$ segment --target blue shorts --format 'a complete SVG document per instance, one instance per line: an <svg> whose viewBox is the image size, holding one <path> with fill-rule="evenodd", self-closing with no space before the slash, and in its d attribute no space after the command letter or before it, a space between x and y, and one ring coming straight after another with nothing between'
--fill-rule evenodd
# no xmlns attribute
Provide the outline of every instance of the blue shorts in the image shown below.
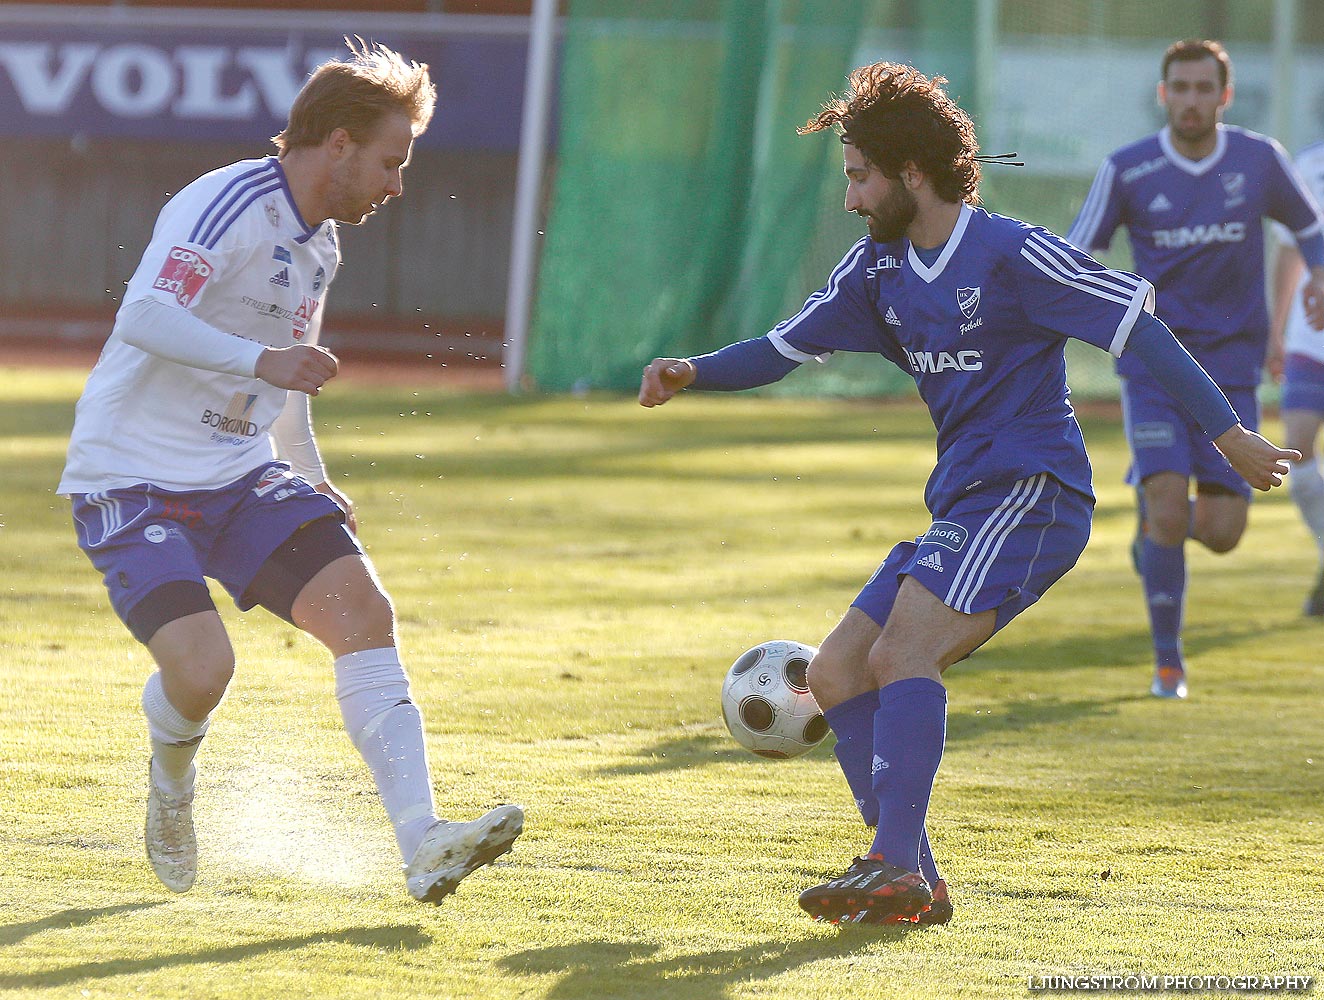
<svg viewBox="0 0 1324 1000"><path fill-rule="evenodd" d="M343 513L335 502L295 475L283 463L262 467L221 489L177 492L147 484L71 496L79 545L102 575L117 615L127 624L132 607L161 585L178 581L203 581L207 576L221 582L243 611L255 604L241 598L266 559L305 523L330 515L343 520Z"/></svg>
<svg viewBox="0 0 1324 1000"><path fill-rule="evenodd" d="M952 609L970 614L997 608L995 632L1039 599L1048 588L1074 566L1089 540L1094 500L1067 487L1048 474L1039 474L1002 488L973 492L963 497L916 540L898 543L852 603L882 628L890 615L903 577L910 576Z"/></svg>
<svg viewBox="0 0 1324 1000"><path fill-rule="evenodd" d="M1301 410L1324 414L1324 365L1313 358L1298 354L1288 354L1285 360L1283 387L1279 410Z"/></svg>
<svg viewBox="0 0 1324 1000"><path fill-rule="evenodd" d="M1152 474L1168 471L1175 472L1202 485L1215 485L1249 500L1253 489L1229 464L1213 445L1182 404L1165 389L1149 379L1123 379L1121 389L1122 406L1127 438L1131 448L1132 462L1125 481L1137 486ZM1250 430L1258 430L1260 417L1259 404L1254 388L1223 388L1224 392L1243 425Z"/></svg>

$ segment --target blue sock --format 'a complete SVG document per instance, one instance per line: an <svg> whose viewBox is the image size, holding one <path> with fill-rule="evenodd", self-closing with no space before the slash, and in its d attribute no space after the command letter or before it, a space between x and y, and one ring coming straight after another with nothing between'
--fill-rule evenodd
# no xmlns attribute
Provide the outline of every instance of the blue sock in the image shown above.
<svg viewBox="0 0 1324 1000"><path fill-rule="evenodd" d="M826 711L823 715L837 737L834 752L866 826L876 826L878 821L878 804L873 790L871 769L872 765L874 720L879 704L877 691L871 691L853 697Z"/></svg>
<svg viewBox="0 0 1324 1000"><path fill-rule="evenodd" d="M945 743L946 690L939 682L918 676L890 683L879 692L879 707L874 722L873 786L879 805L878 829L870 853L908 871L919 872L920 845L924 832L927 807Z"/></svg>
<svg viewBox="0 0 1324 1000"><path fill-rule="evenodd" d="M926 828L921 833L919 856L920 873L932 888L942 878L933 856Z"/></svg>
<svg viewBox="0 0 1324 1000"><path fill-rule="evenodd" d="M1166 666L1183 666L1181 636L1186 576L1184 546L1160 546L1146 536L1142 545L1142 577L1151 626L1156 663Z"/></svg>

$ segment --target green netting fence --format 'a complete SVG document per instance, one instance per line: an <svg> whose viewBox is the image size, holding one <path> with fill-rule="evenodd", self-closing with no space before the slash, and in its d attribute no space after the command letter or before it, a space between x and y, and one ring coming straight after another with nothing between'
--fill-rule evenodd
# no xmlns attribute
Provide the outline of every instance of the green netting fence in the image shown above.
<svg viewBox="0 0 1324 1000"><path fill-rule="evenodd" d="M1265 97L1275 72L1270 35L1273 10L1287 0L1193 3L1183 0L674 0L570 0L563 41L560 92L561 131L529 345L529 376L542 390L633 389L648 359L701 353L739 339L761 335L800 306L863 231L862 223L842 210L841 150L831 134L795 135L829 95L844 88L850 68L878 59L905 61L950 80L949 89L972 116L987 151L1018 150L1028 162L1026 170L988 168L982 190L985 207L1066 232L1104 153L1163 124L1153 98L1159 57L1167 42L1187 34L1223 37L1232 52L1241 95L1227 120L1271 132L1273 103ZM912 380L877 356L836 355L828 365L807 365L767 392L888 396L913 392ZM1070 380L1078 397L1114 397L1117 384L1107 355L1074 343L1069 349ZM1324 133L1324 102L1295 102L1302 144ZM1324 90L1317 47L1302 45L1299 60L1302 91ZM1124 238L1103 259L1129 267ZM1306 29L1318 31L1307 6Z"/></svg>

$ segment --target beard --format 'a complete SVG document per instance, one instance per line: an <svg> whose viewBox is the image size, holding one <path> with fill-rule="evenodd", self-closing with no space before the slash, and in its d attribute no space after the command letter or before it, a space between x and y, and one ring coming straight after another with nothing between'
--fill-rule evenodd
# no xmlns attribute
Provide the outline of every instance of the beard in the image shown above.
<svg viewBox="0 0 1324 1000"><path fill-rule="evenodd" d="M331 218L338 223L353 225L361 224L375 209L370 199L366 199L359 193L363 186L359 180L357 168L352 159L343 164L342 168L333 172L328 193L328 200L331 207Z"/></svg>
<svg viewBox="0 0 1324 1000"><path fill-rule="evenodd" d="M916 216L918 208L917 198L898 181L894 190L874 209L865 214L870 237L876 242L883 243L895 241L903 237Z"/></svg>
<svg viewBox="0 0 1324 1000"><path fill-rule="evenodd" d="M1169 125L1172 133L1185 143L1199 143L1209 138L1215 132L1217 120L1206 120L1198 116L1193 119L1177 120L1169 119Z"/></svg>

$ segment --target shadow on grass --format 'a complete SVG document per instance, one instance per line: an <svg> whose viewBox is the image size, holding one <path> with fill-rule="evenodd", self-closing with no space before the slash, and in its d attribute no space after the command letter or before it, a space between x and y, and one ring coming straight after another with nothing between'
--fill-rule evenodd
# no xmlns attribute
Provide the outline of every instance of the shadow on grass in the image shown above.
<svg viewBox="0 0 1324 1000"><path fill-rule="evenodd" d="M1048 698L1041 698L1007 702L995 709L985 709L973 714L956 711L949 713L947 724L947 743L952 743L974 739L1010 730L1020 731L1042 727L1059 727L1098 717L1114 715L1121 705L1150 698L1147 691L1135 695L1109 699L1081 699L1065 701Z"/></svg>
<svg viewBox="0 0 1324 1000"><path fill-rule="evenodd" d="M67 909L40 919L16 924L0 925L0 947L14 945L31 936L49 930L67 929L90 923L99 918L163 905L162 901L125 904L95 908L81 908Z"/></svg>
<svg viewBox="0 0 1324 1000"><path fill-rule="evenodd" d="M295 951L318 944L333 943L383 950L418 950L429 946L433 941L421 928L384 925L269 938L246 944L137 958L114 958L61 967L52 967L29 973L0 975L0 989L49 988L87 980L139 974L188 965L236 962L279 951ZM97 911L66 911L97 913L126 909L131 907L112 907Z"/></svg>
<svg viewBox="0 0 1324 1000"><path fill-rule="evenodd" d="M613 776L656 774L679 770L687 770L710 764L726 762L743 757L754 758L735 746L729 736L723 735L696 735L660 741L635 753L630 761L600 768L598 774Z"/></svg>
<svg viewBox="0 0 1324 1000"><path fill-rule="evenodd" d="M1138 611L1136 628L1109 633L1106 637L1063 637L1021 641L1017 632L975 653L969 660L953 666L946 676L949 682L958 679L963 670L1052 671L1056 672L1098 668L1139 669L1143 688L1148 686L1148 671L1152 666L1151 634L1143 619L1143 611ZM1215 622L1207 620L1187 623L1183 629L1182 642L1188 662L1206 652L1217 651L1241 642L1279 636L1283 630L1280 623L1258 624L1249 620Z"/></svg>
<svg viewBox="0 0 1324 1000"><path fill-rule="evenodd" d="M810 962L848 957L879 942L899 942L912 933L932 933L924 928L883 927L841 929L835 940L816 937L800 941L769 941L742 948L654 959L658 946L654 944L594 941L521 952L500 960L497 965L507 972L522 975L562 975L560 981L543 995L550 1000L591 1000L598 997L636 996L650 999L691 997L704 1000L725 996L728 989L737 987L746 994L752 983L782 975Z"/></svg>

